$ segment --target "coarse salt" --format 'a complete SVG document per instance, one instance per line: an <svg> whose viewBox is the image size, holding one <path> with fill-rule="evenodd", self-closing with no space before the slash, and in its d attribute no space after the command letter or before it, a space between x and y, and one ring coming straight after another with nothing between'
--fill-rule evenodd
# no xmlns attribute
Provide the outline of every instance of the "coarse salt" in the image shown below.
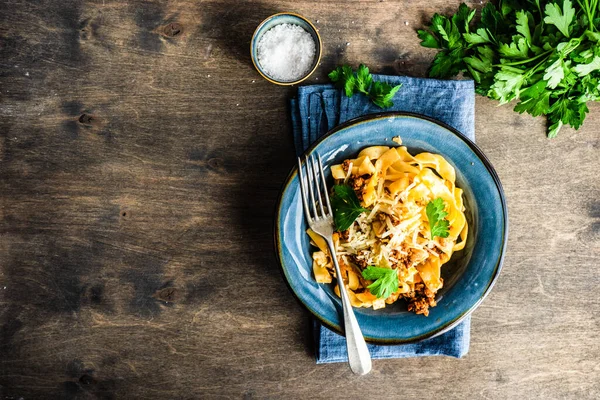
<svg viewBox="0 0 600 400"><path fill-rule="evenodd" d="M288 82L294 81L303 77L310 69L314 61L316 50L315 43L311 35L301 27L297 25L284 23L275 26L264 33L259 42L257 48L258 61L264 72L271 78L279 81Z"/></svg>

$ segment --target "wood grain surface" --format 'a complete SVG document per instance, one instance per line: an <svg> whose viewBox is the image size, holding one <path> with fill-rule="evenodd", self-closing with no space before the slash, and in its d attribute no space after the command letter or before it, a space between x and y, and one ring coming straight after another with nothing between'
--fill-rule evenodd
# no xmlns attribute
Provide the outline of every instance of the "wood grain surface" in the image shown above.
<svg viewBox="0 0 600 400"><path fill-rule="evenodd" d="M577 131L565 129L556 140L545 138L545 120L517 114L510 108L478 96L476 104L476 139L496 167L506 191L511 229L505 267L493 292L473 314L471 348L465 359L427 358L374 361L372 374L357 379L345 364L315 365L308 315L287 289L274 256L271 231L274 206L281 185L294 160L288 104L297 89L274 86L261 78L251 65L247 44L258 23L272 13L292 10L305 15L318 25L324 44L323 64L308 83L323 82L329 70L340 63L367 63L374 72L424 76L435 51L421 48L414 31L435 12L451 12L460 1L263 1L3 0L0 4L0 389L2 399L194 399L198 398L297 399L437 398L456 399L595 399L600 397L600 272L600 105L594 103L584 127Z"/></svg>

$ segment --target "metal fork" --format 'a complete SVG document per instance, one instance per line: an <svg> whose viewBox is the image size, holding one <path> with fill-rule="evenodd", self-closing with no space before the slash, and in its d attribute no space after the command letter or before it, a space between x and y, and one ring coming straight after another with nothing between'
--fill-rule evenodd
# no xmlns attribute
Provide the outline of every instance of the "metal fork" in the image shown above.
<svg viewBox="0 0 600 400"><path fill-rule="evenodd" d="M304 177L301 159L298 157L298 170L304 210L309 227L316 233L323 237L328 246L335 269L343 307L343 317L349 363L351 369L355 374L362 375L369 373L372 366L370 354L354 313L342 277L336 254L332 237L334 230L334 221L320 155L317 154L318 163L313 155L305 160L307 179ZM312 214L308 203L312 205ZM319 182L322 186L322 193Z"/></svg>

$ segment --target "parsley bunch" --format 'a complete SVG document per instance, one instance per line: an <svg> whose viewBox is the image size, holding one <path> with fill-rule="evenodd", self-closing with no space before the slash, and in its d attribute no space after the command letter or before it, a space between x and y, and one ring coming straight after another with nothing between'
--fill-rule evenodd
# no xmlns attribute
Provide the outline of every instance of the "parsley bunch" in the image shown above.
<svg viewBox="0 0 600 400"><path fill-rule="evenodd" d="M350 66L346 65L337 68L328 74L329 78L338 86L343 88L347 97L351 97L356 93L361 93L367 96L375 104L381 108L388 108L394 105L392 100L397 91L400 89L401 85L393 86L383 82L375 81L370 73L368 68L362 63L355 73Z"/></svg>
<svg viewBox="0 0 600 400"><path fill-rule="evenodd" d="M555 1L533 0L504 0L495 5L490 2L481 11L480 22L473 24L476 12L463 3L451 18L435 14L428 29L418 31L422 46L440 49L430 67L429 76L437 78L446 78L462 73L475 79L477 93L499 100L501 105L518 99L515 110L520 113L526 112L534 116L546 115L549 121L548 136L555 137L564 124L577 129L581 126L588 111L587 102L600 100L600 19L599 0L561 0Z"/></svg>

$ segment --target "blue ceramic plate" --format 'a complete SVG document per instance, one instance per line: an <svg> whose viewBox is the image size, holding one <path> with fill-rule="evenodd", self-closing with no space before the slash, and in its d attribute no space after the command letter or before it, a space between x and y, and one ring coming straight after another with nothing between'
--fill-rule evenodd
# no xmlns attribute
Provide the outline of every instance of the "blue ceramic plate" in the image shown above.
<svg viewBox="0 0 600 400"><path fill-rule="evenodd" d="M465 249L454 254L450 261L441 268L445 286L436 294L437 306L431 309L428 317L408 312L406 304L401 300L380 310L354 308L356 315L366 340L376 343L395 344L414 342L435 336L452 328L473 311L490 291L500 272L506 246L508 223L505 199L499 179L488 159L474 143L449 126L424 116L405 113L385 113L352 120L336 128L323 137L307 150L306 155L319 153L323 160L326 174L331 182L329 166L354 157L364 147L376 145L396 146L391 137L400 135L404 144L412 154L424 151L440 154L456 168L457 186L463 189L469 233ZM307 226L302 209L297 172L295 167L289 175L280 196L275 223L275 245L284 275L292 291L308 310L325 325L342 334L341 301L333 292L333 284L316 284L312 274L311 249L306 231Z"/></svg>

